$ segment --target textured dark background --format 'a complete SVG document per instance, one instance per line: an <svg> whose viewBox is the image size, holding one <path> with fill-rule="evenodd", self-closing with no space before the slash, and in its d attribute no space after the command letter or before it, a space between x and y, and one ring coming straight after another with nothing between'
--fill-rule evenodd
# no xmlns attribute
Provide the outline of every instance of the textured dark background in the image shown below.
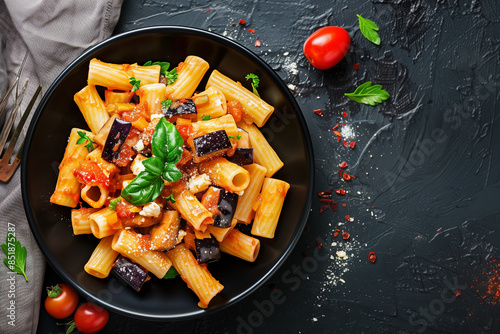
<svg viewBox="0 0 500 334"><path fill-rule="evenodd" d="M292 254L269 282L240 303L214 316L186 322L156 323L136 320L113 314L103 333L481 333L500 333L500 205L500 132L499 117L500 89L500 3L494 0L350 1L193 1L125 0L116 33L153 25L182 25L206 29L234 40L253 51L273 67L294 93L305 117L312 137L316 166L315 193L322 190L342 188L348 190L344 197L333 195L339 206L337 212L330 209L318 213L322 204L315 196L306 229ZM351 49L343 62L327 72L314 69L303 56L302 45L309 34L325 25L337 25L348 29L352 39ZM342 95L366 81L382 84L391 95L389 100L375 107L357 104ZM381 46L376 46L365 39L358 29L356 13L371 19L380 26ZM42 308L38 333L60 333L64 330ZM344 138L357 143L354 149L343 147L331 130L338 123ZM343 160L349 164L347 172L357 177L348 183L338 177L338 166ZM46 283L51 286L61 280L48 268ZM348 242L333 236L336 229L350 233ZM372 264L367 260L369 251L377 252L377 262ZM339 258L336 252L344 250L347 258ZM322 109L323 117L314 114L313 109ZM238 24L239 19L247 20L244 26Z"/></svg>

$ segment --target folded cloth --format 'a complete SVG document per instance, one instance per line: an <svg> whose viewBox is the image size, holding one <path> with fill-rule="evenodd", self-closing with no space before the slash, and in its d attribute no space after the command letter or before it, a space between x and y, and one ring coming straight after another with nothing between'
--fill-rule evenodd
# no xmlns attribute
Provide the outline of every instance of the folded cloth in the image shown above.
<svg viewBox="0 0 500 334"><path fill-rule="evenodd" d="M40 83L45 92L52 82L63 69L85 49L110 36L119 17L122 0L65 1L51 0L0 0L0 32L2 39L0 54L0 65L4 63L10 83L15 76L24 56L28 51L28 57L21 76L21 84L27 77L30 81L22 105L23 111ZM0 291L0 333L36 333L37 328L45 266L45 261L31 233L24 211L20 187L20 169L18 169L8 184L0 184L0 244L4 244L9 231L14 232L18 241L27 249L26 266L27 282L22 275L12 273L6 265L0 264ZM0 77L0 88L2 83L7 81ZM0 76L3 72L0 66Z"/></svg>

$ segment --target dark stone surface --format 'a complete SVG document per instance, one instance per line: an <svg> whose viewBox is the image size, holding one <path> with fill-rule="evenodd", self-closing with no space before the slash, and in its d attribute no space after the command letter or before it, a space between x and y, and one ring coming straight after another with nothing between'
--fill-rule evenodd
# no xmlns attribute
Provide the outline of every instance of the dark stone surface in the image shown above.
<svg viewBox="0 0 500 334"><path fill-rule="evenodd" d="M500 81L500 4L495 0L399 1L394 0L350 1L191 1L186 4L182 1L125 0L116 33L153 25L184 25L206 29L234 40L250 49L272 66L293 91L306 119L312 138L316 160L316 191L343 188L348 192L344 197L333 194L333 199L340 204L336 212L329 208L320 214L321 203L315 198L306 229L292 254L269 282L243 301L214 316L186 322L162 323L140 321L113 314L104 333L500 333L499 281L500 227L500 127L499 123ZM326 24L346 27L352 38L351 48L345 59L333 69L322 71L312 68L302 54L302 44L310 33ZM391 95L390 99L375 107L357 104L343 96L365 81L381 84ZM376 46L363 37L358 28L356 14L372 19L380 26L381 46ZM38 333L63 333L42 308ZM338 166L344 160L350 166L344 171L357 177L347 183L338 177ZM344 147L331 130L337 124L345 140L357 142L355 148ZM60 280L49 268L46 277L46 285L52 285ZM337 228L350 234L349 241L333 235ZM370 251L377 252L377 261L371 264L367 258ZM337 258L337 251L346 251L347 258ZM323 116L316 115L312 110L322 108ZM244 26L238 24L239 19L247 20ZM261 47L254 47L256 39L261 42Z"/></svg>

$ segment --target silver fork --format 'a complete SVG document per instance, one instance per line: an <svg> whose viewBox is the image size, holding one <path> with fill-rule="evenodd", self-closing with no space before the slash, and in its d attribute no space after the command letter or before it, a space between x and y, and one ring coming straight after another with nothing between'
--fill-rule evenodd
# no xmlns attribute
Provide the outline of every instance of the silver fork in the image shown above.
<svg viewBox="0 0 500 334"><path fill-rule="evenodd" d="M5 183L9 181L19 165L24 143L24 136L15 157L11 162L12 156L17 142L21 134L22 130L31 110L32 109L41 90L41 86L39 86L29 103L20 120L11 138L8 146L0 159L0 181ZM16 90L14 104L12 111L4 124L4 126L0 135L0 150L3 151L12 128L14 124L15 119L21 108L21 104L29 82L28 78L19 92L19 84L20 76L26 60L28 54L26 54L14 81L2 98L0 100L0 118L2 117L6 109L9 98L14 89Z"/></svg>

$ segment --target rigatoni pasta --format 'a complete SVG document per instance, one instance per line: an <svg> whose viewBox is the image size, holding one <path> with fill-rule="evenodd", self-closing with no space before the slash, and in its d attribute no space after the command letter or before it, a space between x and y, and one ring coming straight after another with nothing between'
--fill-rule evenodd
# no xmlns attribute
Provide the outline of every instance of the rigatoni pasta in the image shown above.
<svg viewBox="0 0 500 334"><path fill-rule="evenodd" d="M196 92L209 68L209 63L199 57L191 55L171 71L167 62L149 62L143 65L107 63L96 59L90 60L87 85L74 95L74 99L90 130L72 129L60 167L60 172L51 203L71 207L71 224L74 235L93 234L99 241L83 269L92 276L103 279L114 273L137 291L153 276L162 279L178 273L200 300L198 306L205 308L225 288L210 272L210 263L226 256L234 256L249 262L256 261L261 245L259 238L270 238L274 236L289 184L274 177L284 164L259 130L271 115L274 108L234 80L215 70L211 72L205 90ZM250 236L240 231L243 224L252 226ZM104 98L100 95L104 86Z"/></svg>

